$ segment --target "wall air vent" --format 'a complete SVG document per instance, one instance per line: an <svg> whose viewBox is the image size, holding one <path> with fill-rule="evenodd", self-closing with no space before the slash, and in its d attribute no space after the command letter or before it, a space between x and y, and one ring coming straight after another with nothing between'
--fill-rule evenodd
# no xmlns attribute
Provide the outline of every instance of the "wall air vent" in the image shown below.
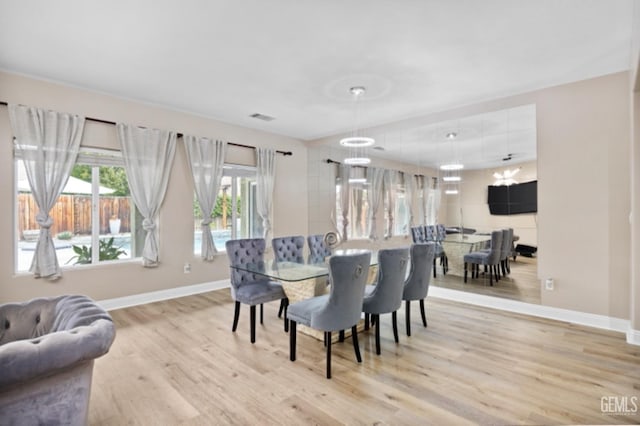
<svg viewBox="0 0 640 426"><path fill-rule="evenodd" d="M275 117L272 117L264 114L258 113L253 113L255 114L251 114L250 117L265 121L271 121L275 119Z"/></svg>

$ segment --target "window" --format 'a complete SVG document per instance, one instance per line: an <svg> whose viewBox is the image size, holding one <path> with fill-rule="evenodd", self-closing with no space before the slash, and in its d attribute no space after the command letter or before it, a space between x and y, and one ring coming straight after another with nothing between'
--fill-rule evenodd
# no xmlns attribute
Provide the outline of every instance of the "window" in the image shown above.
<svg viewBox="0 0 640 426"><path fill-rule="evenodd" d="M261 237L263 231L262 222L256 210L256 169L252 167L224 164L223 176L217 197L216 204L212 216L213 221L210 225L216 248L220 251L224 251L226 241L232 239ZM201 229L202 214L197 199L194 193L194 254L201 255L202 227Z"/></svg>
<svg viewBox="0 0 640 426"><path fill-rule="evenodd" d="M59 263L61 267L77 264L93 264L121 259L129 259L139 256L144 243L144 232L141 227L142 217L138 214L130 195L121 152L81 148L77 161L63 190L50 213L54 223L50 229ZM16 271L21 272L29 271L39 233L39 227L34 219L38 210L33 198L22 160L16 157L17 222L16 245L17 250L16 263Z"/></svg>
<svg viewBox="0 0 640 426"><path fill-rule="evenodd" d="M352 171L352 178L350 183L349 210L347 232L348 239L361 239L368 238L369 234L369 187L364 178L363 169L354 168ZM336 221L337 227L342 233L343 225L343 220L342 211L340 203L340 195L342 188L340 179L337 179L336 190Z"/></svg>

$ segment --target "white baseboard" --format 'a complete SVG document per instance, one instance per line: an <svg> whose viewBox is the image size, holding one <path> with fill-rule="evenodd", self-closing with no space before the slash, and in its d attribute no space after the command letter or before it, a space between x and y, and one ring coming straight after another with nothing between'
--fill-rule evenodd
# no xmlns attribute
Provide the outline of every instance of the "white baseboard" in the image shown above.
<svg viewBox="0 0 640 426"><path fill-rule="evenodd" d="M635 330L630 327L630 321L622 319L552 307L533 304L489 296L470 293L434 286L430 286L428 296L505 311L545 318L624 333L629 344L640 345L640 330ZM230 287L229 279L174 288L104 300L98 302L105 310L112 310L202 293Z"/></svg>
<svg viewBox="0 0 640 426"><path fill-rule="evenodd" d="M627 331L627 343L635 345L640 345L640 330L636 330L629 327Z"/></svg>
<svg viewBox="0 0 640 426"><path fill-rule="evenodd" d="M629 332L630 330L630 321L622 319L559 308L534 304L465 292L433 286L429 287L429 296L501 310L528 315L561 321L603 329L624 333L627 333L627 341L632 344ZM636 331L634 337L639 343L633 344L640 344L640 332Z"/></svg>
<svg viewBox="0 0 640 426"><path fill-rule="evenodd" d="M176 298L207 292L230 287L229 279L210 282L179 287L151 292L98 301L98 304L106 310L111 310L124 308L144 304L166 300Z"/></svg>

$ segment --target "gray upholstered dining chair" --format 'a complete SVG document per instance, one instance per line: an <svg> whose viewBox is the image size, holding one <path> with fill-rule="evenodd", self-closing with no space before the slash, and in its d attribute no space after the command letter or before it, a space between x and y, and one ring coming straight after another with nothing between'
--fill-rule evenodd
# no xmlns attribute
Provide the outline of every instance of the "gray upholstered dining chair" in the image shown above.
<svg viewBox="0 0 640 426"><path fill-rule="evenodd" d="M391 312L394 337L396 343L399 342L397 327L397 310L401 307L404 282L407 268L409 253L409 248L405 247L391 249L383 249L378 251L378 272L375 284L366 286L362 309L365 314L365 330L368 324L367 316L370 315L375 326L376 355L380 355L380 320L379 315Z"/></svg>
<svg viewBox="0 0 640 426"><path fill-rule="evenodd" d="M435 250L435 243L430 242L422 244L413 244L410 249L410 271L408 276L404 283L402 299L405 301L406 332L407 336L411 336L410 319L410 313L411 301L419 300L423 325L427 328L427 323L424 303L424 299L427 297L431 276L431 271Z"/></svg>
<svg viewBox="0 0 640 426"><path fill-rule="evenodd" d="M512 255L513 237L513 228L507 228L503 230L503 236L501 256L501 267L502 275L505 276L510 273L510 269L509 260Z"/></svg>
<svg viewBox="0 0 640 426"><path fill-rule="evenodd" d="M360 319L365 286L369 268L371 253L367 251L362 251L358 253L332 256L329 260L329 265L331 285L329 294L318 296L291 304L287 313L287 317L290 321L290 361L296 361L296 324L300 323L312 328L324 331L326 347L326 377L331 379L331 333L351 328L353 345L357 361L361 362L356 325Z"/></svg>
<svg viewBox="0 0 640 426"><path fill-rule="evenodd" d="M305 240L303 236L287 236L285 237L277 237L272 239L272 245L275 260L279 262L284 261L299 263L304 263L304 255L303 255Z"/></svg>
<svg viewBox="0 0 640 426"><path fill-rule="evenodd" d="M226 242L226 250L230 265L231 294L235 304L234 317L232 331L236 331L238 322L241 302L250 306L250 335L251 343L255 342L256 305L260 304L260 323L263 324L263 304L271 301L280 300L286 312L287 299L281 284L254 273L237 269L233 267L249 264L264 265L265 240L261 238L253 239L246 239L230 240ZM285 318L285 332L287 327Z"/></svg>
<svg viewBox="0 0 640 426"><path fill-rule="evenodd" d="M277 262L281 262L285 261L287 262L304 263L304 255L303 255L305 240L304 236L287 236L285 237L277 237L272 239L272 246L274 254L274 260ZM280 318L287 307L285 303L281 303L278 312L278 317ZM285 331L288 331L288 323L285 316Z"/></svg>
<svg viewBox="0 0 640 426"><path fill-rule="evenodd" d="M331 248L326 244L325 240L325 236L322 234L318 234L316 235L309 235L307 238L309 249L309 256L308 263L319 263L324 262L325 258L332 254Z"/></svg>
<svg viewBox="0 0 640 426"><path fill-rule="evenodd" d="M464 262L464 282L467 282L468 265L472 264L472 278L476 278L478 275L478 265L484 265L488 267L490 281L490 285L493 285L493 277L495 276L498 281L498 270L502 249L502 230L497 230L491 232L491 249L488 251L478 251L465 254L463 258Z"/></svg>
<svg viewBox="0 0 640 426"><path fill-rule="evenodd" d="M446 256L442 242L446 236L446 231L443 225L427 225L423 228L425 228L425 242L435 242L435 248L433 264L433 277L436 278L436 260L439 259L441 264L443 268L443 275L446 275L448 268L448 260ZM443 228L439 232L440 226ZM441 234L442 231L445 234Z"/></svg>
<svg viewBox="0 0 640 426"><path fill-rule="evenodd" d="M417 225L419 226L415 226L411 227L411 231L413 243L423 243L427 242L426 235L425 227L421 225Z"/></svg>

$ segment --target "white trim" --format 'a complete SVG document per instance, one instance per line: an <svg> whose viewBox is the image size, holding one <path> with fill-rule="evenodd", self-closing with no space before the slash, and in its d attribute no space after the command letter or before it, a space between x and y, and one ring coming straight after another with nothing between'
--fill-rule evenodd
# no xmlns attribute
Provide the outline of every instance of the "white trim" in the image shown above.
<svg viewBox="0 0 640 426"><path fill-rule="evenodd" d="M640 332L634 330L636 334L631 339L629 332L631 323L627 320L601 315L587 313L559 308L534 304L459 291L439 287L431 286L429 289L429 296L485 307L544 318L614 331L623 333L627 333L627 340L630 344L632 339L640 343Z"/></svg>
<svg viewBox="0 0 640 426"><path fill-rule="evenodd" d="M627 343L635 345L640 345L640 330L636 330L629 327L627 331Z"/></svg>
<svg viewBox="0 0 640 426"><path fill-rule="evenodd" d="M179 287L151 292L98 301L97 303L106 310L112 310L150 303L155 302L198 294L225 288L229 287L230 283L229 279L222 280L192 285Z"/></svg>
<svg viewBox="0 0 640 426"><path fill-rule="evenodd" d="M478 306L561 321L624 333L628 344L640 345L640 330L632 329L628 320L540 305L453 290L435 286L431 286L429 290L429 296ZM202 293L230 287L229 279L222 280L168 289L99 301L98 304L107 310L112 310L150 303Z"/></svg>

